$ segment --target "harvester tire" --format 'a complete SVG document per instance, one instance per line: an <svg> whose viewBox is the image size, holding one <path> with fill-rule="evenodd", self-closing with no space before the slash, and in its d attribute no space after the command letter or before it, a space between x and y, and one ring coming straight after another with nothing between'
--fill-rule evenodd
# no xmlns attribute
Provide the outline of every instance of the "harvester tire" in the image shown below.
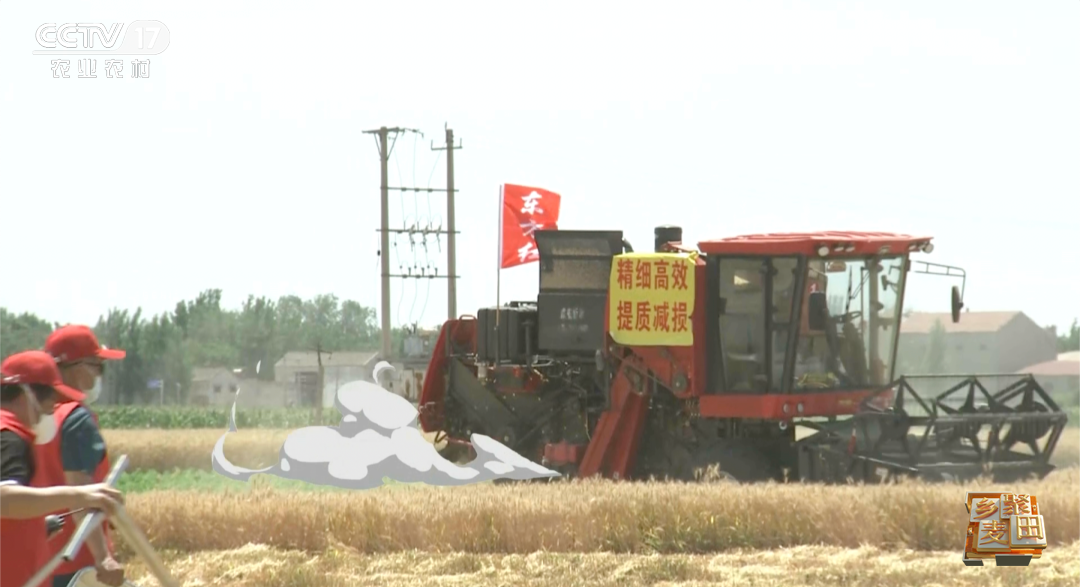
<svg viewBox="0 0 1080 587"><path fill-rule="evenodd" d="M459 465L466 463L477 457L475 451L469 447L454 443L450 443L436 451L446 460Z"/></svg>

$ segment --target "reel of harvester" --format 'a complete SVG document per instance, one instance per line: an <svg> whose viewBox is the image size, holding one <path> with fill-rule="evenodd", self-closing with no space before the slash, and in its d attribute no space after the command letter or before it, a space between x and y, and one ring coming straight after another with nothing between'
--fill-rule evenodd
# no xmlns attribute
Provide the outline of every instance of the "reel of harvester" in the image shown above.
<svg viewBox="0 0 1080 587"><path fill-rule="evenodd" d="M917 380L930 382L956 376L925 376L903 377L866 398L853 418L841 424L821 428L822 433L800 442L800 467L805 477L818 480L843 480L882 481L899 476L912 476L934 481L965 480L988 474L997 482L1008 482L1033 476L1043 478L1055 468L1048 462L1067 422L1067 416L1029 374L991 394L977 376L966 376L940 393L931 401L926 401L911 384Z"/></svg>

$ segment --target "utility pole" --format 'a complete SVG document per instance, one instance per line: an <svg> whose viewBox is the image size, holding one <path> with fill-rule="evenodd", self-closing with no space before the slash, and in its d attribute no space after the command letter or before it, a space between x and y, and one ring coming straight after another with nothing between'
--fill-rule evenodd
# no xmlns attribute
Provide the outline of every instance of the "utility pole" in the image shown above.
<svg viewBox="0 0 1080 587"><path fill-rule="evenodd" d="M449 165L448 178L451 183L447 189L390 186L388 182L388 167L389 159L398 135L407 131L423 136L423 132L413 129L396 127L390 128L384 126L376 130L362 131L366 134L376 135L378 152L380 157L381 184L380 203L381 211L380 244L381 270L381 327L382 359L389 362L393 360L390 291L390 278L417 279L428 279L446 277L438 274L437 268L432 274L424 270L417 274L413 273L411 267L408 273L392 274L390 267L390 233L400 233L412 235L447 234L449 242L448 251L451 259L449 267L451 306L451 312L456 311L456 294L454 283L456 276L453 251L454 243L453 195L455 191L452 182L452 164ZM433 230L429 228L409 227L394 229L389 227L389 195L390 191L399 192L447 192L449 196L448 230ZM452 131L447 129L448 136L452 141Z"/></svg>
<svg viewBox="0 0 1080 587"><path fill-rule="evenodd" d="M445 131L445 147L437 148L432 145L432 151L446 150L447 154L447 225L448 236L447 238L448 272L448 319L453 320L458 317L457 310L456 283L457 276L456 269L456 250L455 193L453 153L455 149L459 150L463 148L461 144L454 146L454 139L453 130L446 126Z"/></svg>
<svg viewBox="0 0 1080 587"><path fill-rule="evenodd" d="M316 344L317 362L318 366L317 385L316 399L314 408L315 412L315 425L322 425L323 417L323 403L324 399L323 395L325 386L325 371L321 355L323 351L321 342Z"/></svg>
<svg viewBox="0 0 1080 587"><path fill-rule="evenodd" d="M388 146L388 136L391 130L384 126L374 131L365 131L365 134L377 134L377 146L380 157L381 183L381 242L380 246L381 266L381 322L382 336L381 345L383 358L387 359L391 352L390 336L391 332L390 317L390 280L389 250L388 171L388 164L389 154L392 146ZM396 134L401 130L396 128L392 130Z"/></svg>

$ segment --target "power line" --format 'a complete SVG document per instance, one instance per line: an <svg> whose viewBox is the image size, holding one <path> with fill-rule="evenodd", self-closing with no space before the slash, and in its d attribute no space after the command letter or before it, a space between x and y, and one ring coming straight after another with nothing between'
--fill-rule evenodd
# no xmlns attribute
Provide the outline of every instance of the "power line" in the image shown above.
<svg viewBox="0 0 1080 587"><path fill-rule="evenodd" d="M446 147L430 147L435 151L447 150L447 187L443 189L431 188L430 176L427 188L404 187L399 161L395 154L394 161L398 177L398 186L390 186L388 182L389 160L399 135L406 132L414 133L414 149L413 180L415 185L416 166L415 155L418 134L422 137L423 133L417 130L386 126L363 133L376 135L376 145L380 160L381 190L380 207L381 211L379 256L381 261L381 296L382 358L389 361L392 357L390 310L390 280L394 278L413 280L429 279L421 316L426 309L430 294L431 279L448 277L448 306L450 318L456 318L456 275L454 208L455 189L454 185L453 152L462 148L460 144L454 145L452 129L446 128ZM408 223L403 197L401 203L403 228L390 228L388 208L390 191L400 192L399 197L410 191L414 194L414 222ZM434 236L441 252L441 237L444 233L448 239L448 269L445 275L440 275L438 268L432 261L428 249L428 237ZM431 208L429 195L435 191L447 194L447 228L443 231L441 215L437 228ZM407 270L401 260L401 251L398 243L401 236L409 238L412 264ZM428 212L425 223L420 217L418 197L421 191L426 192ZM398 274L390 273L390 234L394 235L394 255L398 260ZM425 264L420 265L416 247L416 237L421 237ZM416 291L409 317L411 321L419 296L419 288L417 283ZM398 305L398 322L404 299L404 283Z"/></svg>

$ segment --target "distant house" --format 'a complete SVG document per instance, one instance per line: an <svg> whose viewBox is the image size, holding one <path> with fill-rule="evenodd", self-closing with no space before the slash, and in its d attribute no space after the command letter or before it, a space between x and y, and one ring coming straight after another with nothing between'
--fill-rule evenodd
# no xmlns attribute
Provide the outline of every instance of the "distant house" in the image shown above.
<svg viewBox="0 0 1080 587"><path fill-rule="evenodd" d="M292 351L285 354L275 365L275 381L284 387L295 405L313 406L318 396L318 372L319 358L316 352ZM336 390L346 383L357 380L369 380L374 366L378 359L378 353L370 352L322 352L322 363L324 370L324 389L321 395L324 407L332 406Z"/></svg>
<svg viewBox="0 0 1080 587"><path fill-rule="evenodd" d="M232 370L224 367L214 367L212 368L197 368L193 369L191 385L188 396L189 403L196 405L217 405L225 401L230 401L239 387L240 379Z"/></svg>
<svg viewBox="0 0 1080 587"><path fill-rule="evenodd" d="M286 387L275 381L264 381L253 378L247 378L239 380L239 395L223 395L216 404L224 407L231 406L235 397L237 407L268 408L283 408L295 403L295 398L290 396Z"/></svg>
<svg viewBox="0 0 1080 587"><path fill-rule="evenodd" d="M1057 355L1056 359L1035 364L1019 370L1020 373L1032 374L1042 387L1061 404L1073 406L1080 405L1080 350Z"/></svg>
<svg viewBox="0 0 1080 587"><path fill-rule="evenodd" d="M965 312L958 323L953 323L949 313L912 312L902 320L899 353L901 357L913 358L925 355L930 343L931 332L938 321L944 329L948 371L960 374L1015 373L1024 367L1047 361L1054 361L1057 357L1057 340L1053 332L1040 326L1021 311L1005 312Z"/></svg>

